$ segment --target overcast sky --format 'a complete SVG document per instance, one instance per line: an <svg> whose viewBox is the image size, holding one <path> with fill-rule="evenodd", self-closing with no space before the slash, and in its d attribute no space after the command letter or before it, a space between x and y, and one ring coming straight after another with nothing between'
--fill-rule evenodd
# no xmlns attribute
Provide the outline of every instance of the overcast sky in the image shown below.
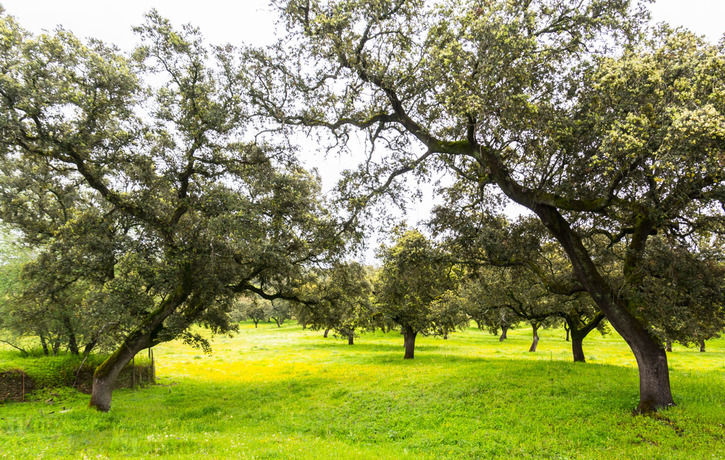
<svg viewBox="0 0 725 460"><path fill-rule="evenodd" d="M154 8L177 25L190 23L200 28L209 42L216 44L245 42L255 44L270 42L274 37L274 15L267 5L267 1L241 0L234 2L215 0L194 1L170 0L128 0L124 1L90 0L0 0L8 12L18 18L21 25L30 31L51 30L59 23L80 37L95 37L114 43L124 49L130 49L136 42L131 26L142 23L144 13ZM719 40L725 31L725 0L658 0L650 7L656 21L665 21L677 26L684 26L715 41Z"/></svg>
<svg viewBox="0 0 725 460"><path fill-rule="evenodd" d="M215 44L231 43L236 44L243 42L258 45L270 43L274 40L275 15L266 1L240 0L233 2L217 0L192 1L180 0L113 0L0 0L0 4L11 14L17 18L22 27L35 33L61 25L81 37L93 37L118 45L121 49L130 50L138 42L130 28L143 22L143 15L152 8L156 8L162 16L169 18L175 26L189 23L200 28L208 43ZM725 0L657 0L651 7L654 21L665 21L674 26L684 26L717 42L725 32ZM355 165L345 165L345 160L340 158L329 158L323 163L317 158L315 163L319 168L327 190L331 187L339 170ZM420 206L413 205L408 219L414 222L426 218L431 204L429 195Z"/></svg>

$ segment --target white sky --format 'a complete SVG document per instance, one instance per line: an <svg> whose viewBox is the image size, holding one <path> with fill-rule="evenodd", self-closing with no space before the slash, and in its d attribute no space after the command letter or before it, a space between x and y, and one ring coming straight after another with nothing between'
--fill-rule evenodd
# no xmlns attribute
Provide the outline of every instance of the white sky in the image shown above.
<svg viewBox="0 0 725 460"><path fill-rule="evenodd" d="M125 0L0 0L6 11L16 17L22 27L35 33L45 30L51 30L60 24L80 37L94 37L118 45L121 49L130 50L138 42L130 28L143 22L143 15L152 8L156 8L162 16L169 18L176 27L188 23L200 28L209 44L245 43L260 45L274 41L275 16L266 0L238 0L234 2L215 0L196 1L180 0ZM657 0L650 8L656 22L666 21L675 26L683 26L707 37L715 43L725 34L725 0ZM346 159L329 158L322 162L318 157L315 162L323 177L326 190L335 182L332 176L345 167L354 167L353 163L345 166ZM431 199L429 195L421 205L410 207L409 220L414 223L427 217Z"/></svg>

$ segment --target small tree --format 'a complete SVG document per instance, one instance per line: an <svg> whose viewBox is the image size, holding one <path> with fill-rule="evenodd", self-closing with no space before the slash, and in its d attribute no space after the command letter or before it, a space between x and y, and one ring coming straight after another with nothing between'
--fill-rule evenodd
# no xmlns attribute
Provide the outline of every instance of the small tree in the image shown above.
<svg viewBox="0 0 725 460"><path fill-rule="evenodd" d="M308 297L312 301L296 304L295 315L299 323L314 330L324 329L326 338L329 330L334 331L337 336L347 339L349 345L354 345L354 339L359 332L377 326L377 319L371 304L372 291L371 270L356 262L335 263L331 268L317 271L307 287L309 291Z"/></svg>
<svg viewBox="0 0 725 460"><path fill-rule="evenodd" d="M465 315L451 314L449 309L436 310L435 305L442 301L447 291L454 289L457 281L458 270L453 267L448 256L417 230L399 230L396 242L392 247L382 247L378 257L384 262L375 287L376 302L382 314L391 321L400 326L404 337L405 359L413 359L416 336L420 333L426 335L440 335L468 323ZM445 311L445 316L439 315Z"/></svg>

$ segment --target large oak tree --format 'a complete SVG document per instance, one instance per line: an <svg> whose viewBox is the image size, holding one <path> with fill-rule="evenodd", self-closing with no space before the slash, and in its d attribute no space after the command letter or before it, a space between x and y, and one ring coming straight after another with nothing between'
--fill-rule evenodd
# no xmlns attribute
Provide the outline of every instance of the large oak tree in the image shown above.
<svg viewBox="0 0 725 460"><path fill-rule="evenodd" d="M693 233L721 230L723 195L723 152L725 148L725 42L716 47L687 32L664 30L644 34L646 15L629 0L549 0L503 1L448 0L425 2L418 0L277 0L290 34L276 47L250 54L267 72L252 79L254 97L261 111L284 126L326 127L340 143L359 130L368 134L368 148L361 169L347 175L342 191L359 198L351 204L367 204L369 197L395 183L395 177L410 170L423 175L445 169L458 181L468 182L490 193L499 193L535 214L568 255L576 277L635 354L640 374L640 412L673 405L666 352L646 320L650 307L631 294L643 283L641 265L652 236L658 234L694 245ZM585 237L596 232L627 248L614 280L593 259ZM616 289L619 279L632 289Z"/></svg>
<svg viewBox="0 0 725 460"><path fill-rule="evenodd" d="M31 37L10 16L0 16L0 208L2 220L19 227L39 251L66 248L48 255L55 278L68 277L68 282L94 282L96 296L85 300L106 309L122 309L131 320L112 355L95 371L90 406L109 411L113 384L120 370L141 350L180 336L191 342L205 343L186 331L192 323L203 323L218 331L231 328L228 313L235 296L251 292L267 299L292 298L309 265L319 262L340 247L340 231L321 202L319 180L299 166L290 150L271 146L251 136L239 64L230 47L205 47L197 30L187 26L178 31L153 11L138 30L142 43L129 58L111 46L93 40L83 43L66 30Z"/></svg>

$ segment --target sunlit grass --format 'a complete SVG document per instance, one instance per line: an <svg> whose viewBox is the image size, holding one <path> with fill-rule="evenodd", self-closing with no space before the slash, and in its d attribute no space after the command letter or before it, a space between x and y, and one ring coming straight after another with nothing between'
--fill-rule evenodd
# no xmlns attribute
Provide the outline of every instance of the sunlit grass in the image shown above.
<svg viewBox="0 0 725 460"><path fill-rule="evenodd" d="M87 396L62 391L50 405L43 401L0 405L0 458L358 458L725 458L725 340L710 341L707 353L676 346L670 357L673 391L679 405L655 418L631 416L638 399L638 378L631 353L620 337L592 335L584 343L588 364L571 363L571 352L562 330L543 331L537 353L529 353L530 329L511 330L507 341L474 329L452 335L449 340L419 337L414 361L403 361L402 337L398 333L362 335L355 345L292 325L243 325L235 337L215 337L210 356L175 341L154 349L160 385L144 390L116 390L111 413L101 414L87 408Z"/></svg>

